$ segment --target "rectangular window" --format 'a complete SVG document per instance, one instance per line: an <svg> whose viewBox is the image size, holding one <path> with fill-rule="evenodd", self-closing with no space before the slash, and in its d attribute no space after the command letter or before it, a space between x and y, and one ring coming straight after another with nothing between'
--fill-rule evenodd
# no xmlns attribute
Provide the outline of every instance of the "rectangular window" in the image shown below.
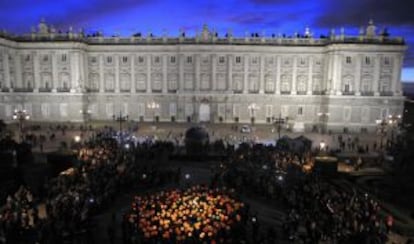
<svg viewBox="0 0 414 244"><path fill-rule="evenodd" d="M29 62L31 58L30 55L26 55L25 60L27 62Z"/></svg>
<svg viewBox="0 0 414 244"><path fill-rule="evenodd" d="M187 63L192 63L192 56L187 56Z"/></svg>
<svg viewBox="0 0 414 244"><path fill-rule="evenodd" d="M299 107L298 110L298 115L303 115L303 107Z"/></svg>
<svg viewBox="0 0 414 244"><path fill-rule="evenodd" d="M66 62L67 58L67 55L66 54L62 54L61 59L62 62Z"/></svg>
<svg viewBox="0 0 414 244"><path fill-rule="evenodd" d="M171 56L170 59L170 63L176 63L176 57L175 56Z"/></svg>
<svg viewBox="0 0 414 244"><path fill-rule="evenodd" d="M384 65L389 65L390 63L389 57L384 57Z"/></svg>
<svg viewBox="0 0 414 244"><path fill-rule="evenodd" d="M128 61L128 57L127 56L123 56L122 59L122 61L123 63L127 63Z"/></svg>
<svg viewBox="0 0 414 244"><path fill-rule="evenodd" d="M365 57L365 63L366 65L370 65L371 64L371 60L370 57Z"/></svg>
<svg viewBox="0 0 414 244"><path fill-rule="evenodd" d="M347 64L351 64L352 62L352 60L350 56L347 56L346 58L346 62Z"/></svg>
<svg viewBox="0 0 414 244"><path fill-rule="evenodd" d="M141 63L145 62L144 61L144 57L140 56L138 58L138 62Z"/></svg>
<svg viewBox="0 0 414 244"><path fill-rule="evenodd" d="M305 58L301 57L300 60L300 65L305 65L306 63Z"/></svg>
<svg viewBox="0 0 414 244"><path fill-rule="evenodd" d="M258 58L257 57L253 57L252 60L252 64L257 64L258 62Z"/></svg>
<svg viewBox="0 0 414 244"><path fill-rule="evenodd" d="M108 56L107 59L107 63L112 63L112 57Z"/></svg>
<svg viewBox="0 0 414 244"><path fill-rule="evenodd" d="M237 56L235 60L237 64L238 63L241 63L241 57L239 56Z"/></svg>
<svg viewBox="0 0 414 244"><path fill-rule="evenodd" d="M96 63L97 60L96 57L91 57L91 63Z"/></svg>
<svg viewBox="0 0 414 244"><path fill-rule="evenodd" d="M220 56L219 59L219 63L225 63L225 57L224 56Z"/></svg>
<svg viewBox="0 0 414 244"><path fill-rule="evenodd" d="M160 57L158 56L157 55L154 59L154 63L160 63Z"/></svg>
<svg viewBox="0 0 414 244"><path fill-rule="evenodd" d="M46 62L48 61L48 56L46 54L43 58L43 61Z"/></svg>

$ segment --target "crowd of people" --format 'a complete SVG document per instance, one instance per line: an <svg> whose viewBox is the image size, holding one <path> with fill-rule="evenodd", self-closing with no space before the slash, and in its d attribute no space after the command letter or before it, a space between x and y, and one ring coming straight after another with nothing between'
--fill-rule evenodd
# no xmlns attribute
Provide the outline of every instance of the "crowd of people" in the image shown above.
<svg viewBox="0 0 414 244"><path fill-rule="evenodd" d="M348 240L358 244L367 238L372 238L383 244L387 239L387 234L393 224L392 217L386 218L382 217L379 203L369 196L352 189L346 189L303 169L313 162L312 152L296 152L271 146L247 143L243 143L235 147L224 141L215 142L209 145L211 149L226 155L213 171L210 187L194 186L187 189L174 189L136 196L130 210L124 217L122 224L124 243L161 242L173 243L177 242L194 243L236 242L246 237L246 232L251 232L253 237L248 239L258 243L267 242L259 239L258 222L257 217L251 218L248 214L248 208L239 199L239 195L247 194L260 195L271 201L279 201L286 214L281 233L286 239L308 243L338 243ZM144 188L162 185L167 182L179 183L181 171L166 167L162 170L156 168L157 163L147 164L140 164L144 160L150 161L155 158L158 163L167 160L169 154L177 149L177 142L148 140L143 142L131 141L127 134L117 134L114 130L106 128L95 133L93 140L82 144L77 155L78 164L48 181L44 188L46 193L41 196L34 196L28 187L21 187L15 194L8 197L5 204L0 210L0 243L60 243L66 240L91 238L90 221L92 216L113 202L118 192L132 185L140 185ZM339 138L339 144L352 150L359 145L359 140L346 140ZM44 203L45 207L44 213L40 213L37 203ZM267 240L275 240L274 234L271 230Z"/></svg>
<svg viewBox="0 0 414 244"><path fill-rule="evenodd" d="M144 164L143 160L151 160L150 156L144 154L143 148L148 148L148 154L157 147L157 143L151 146L142 144L136 147L132 144L129 150L112 138L101 137L83 144L78 153L78 163L72 167L47 181L43 188L45 193L38 196L33 196L28 188L23 187L12 196L8 196L6 205L1 208L0 223L0 240L4 243L60 243L66 240L86 240L91 237L91 217L100 210L106 208L109 203L113 202L118 192L135 187L140 183L144 187L149 185L156 186L175 179L177 171L169 168L160 170L151 164ZM39 206L45 206L43 211L39 211ZM145 180L139 177L145 174Z"/></svg>
<svg viewBox="0 0 414 244"><path fill-rule="evenodd" d="M125 215L126 228L128 239L134 243L138 240L142 243L149 242L160 243L215 243L230 242L241 235L239 232L247 217L246 209L243 203L234 198L234 192L228 189L218 188L208 188L205 186L196 185L184 190L174 189L146 195L135 197L131 207L131 211Z"/></svg>

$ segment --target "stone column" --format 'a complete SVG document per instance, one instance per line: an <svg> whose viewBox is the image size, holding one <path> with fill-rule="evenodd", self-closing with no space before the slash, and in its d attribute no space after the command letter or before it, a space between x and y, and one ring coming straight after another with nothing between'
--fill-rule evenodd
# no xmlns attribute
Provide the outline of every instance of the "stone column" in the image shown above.
<svg viewBox="0 0 414 244"><path fill-rule="evenodd" d="M275 82L276 80L275 89L275 93L278 95L280 95L280 84L281 80L280 82L281 74L281 58L282 57L278 56L276 58L276 77Z"/></svg>
<svg viewBox="0 0 414 244"><path fill-rule="evenodd" d="M130 56L131 62L130 61L131 65L130 68L131 72L131 93L136 93L136 88L135 67L135 56L133 55Z"/></svg>
<svg viewBox="0 0 414 244"><path fill-rule="evenodd" d="M198 91L200 90L200 57L201 59L200 55L196 54L194 57L195 63L195 82L194 87L195 89L193 90Z"/></svg>
<svg viewBox="0 0 414 244"><path fill-rule="evenodd" d="M168 92L168 71L167 69L168 57L166 54L162 56L162 71L163 75L162 92L163 94L167 94Z"/></svg>
<svg viewBox="0 0 414 244"><path fill-rule="evenodd" d="M357 56L356 54L355 61L356 68L355 71L355 95L360 96L361 94L360 89L361 91L361 63L362 57L359 53Z"/></svg>
<svg viewBox="0 0 414 244"><path fill-rule="evenodd" d="M333 95L334 93L334 78L333 74L334 66L334 59L333 52L327 54L327 76L326 83L324 83L324 85L326 88L326 89L328 93Z"/></svg>
<svg viewBox="0 0 414 244"><path fill-rule="evenodd" d="M376 56L375 59L372 57L370 58L374 59L371 61L374 62L374 72L373 70L374 75L373 88L374 94L375 96L379 96L380 95L379 91L379 87L380 71L380 61L378 56Z"/></svg>
<svg viewBox="0 0 414 244"><path fill-rule="evenodd" d="M80 87L82 87L81 92L84 92L89 82L88 81L87 69L88 70L86 63L87 63L86 58L85 52L82 51L80 54L80 77L79 81L83 83L80 84Z"/></svg>
<svg viewBox="0 0 414 244"><path fill-rule="evenodd" d="M78 87L79 75L79 53L77 52L72 52L71 55L70 59L71 61L71 77L72 81L71 88L71 92L76 92L76 88Z"/></svg>
<svg viewBox="0 0 414 244"><path fill-rule="evenodd" d="M99 91L100 93L104 93L105 91L104 73L104 56L105 55L101 54L99 56Z"/></svg>
<svg viewBox="0 0 414 244"><path fill-rule="evenodd" d="M293 65L292 78L292 82L291 93L292 95L296 95L296 86L297 70L297 56L294 56L293 59Z"/></svg>
<svg viewBox="0 0 414 244"><path fill-rule="evenodd" d="M264 56L261 55L260 58L260 71L259 76L260 74L259 79L259 92L260 94L264 94L264 69L265 61Z"/></svg>
<svg viewBox="0 0 414 244"><path fill-rule="evenodd" d="M232 69L233 59L233 55L227 55L228 63L228 82L227 91L232 91Z"/></svg>
<svg viewBox="0 0 414 244"><path fill-rule="evenodd" d="M57 92L57 88L59 84L58 79L59 79L58 77L57 60L57 56L56 52L54 52L51 54L52 64L52 82L51 86L52 88L52 92L55 93Z"/></svg>
<svg viewBox="0 0 414 244"><path fill-rule="evenodd" d="M244 55L243 62L243 76L244 74L243 80L244 84L243 85L243 93L246 94L248 93L249 89L248 85L249 65L249 55Z"/></svg>
<svg viewBox="0 0 414 244"><path fill-rule="evenodd" d="M40 77L39 60L39 55L35 54L34 57L33 82L33 92L38 92L39 90ZM20 65L21 64L20 59L20 55L16 55L16 59L18 64L16 64L16 74L18 69L21 70ZM21 73L21 71L18 72ZM41 56L40 58L42 58ZM20 68L17 68L18 67Z"/></svg>
<svg viewBox="0 0 414 244"><path fill-rule="evenodd" d="M217 55L216 54L212 54L211 57L211 90L214 91L217 89L216 78L217 59Z"/></svg>
<svg viewBox="0 0 414 244"><path fill-rule="evenodd" d="M13 60L14 60L14 64L15 78L16 87L22 88L23 86L22 72L21 65L21 61L20 57L17 52L13 55L15 56ZM33 61L36 62L36 57L34 54ZM38 63L38 60L37 61Z"/></svg>
<svg viewBox="0 0 414 244"><path fill-rule="evenodd" d="M4 52L3 55L3 69L4 73L5 87L10 89L8 90L10 91L14 90L11 87L10 75L9 58L8 58L9 56L7 52Z"/></svg>
<svg viewBox="0 0 414 244"><path fill-rule="evenodd" d="M391 85L391 91L396 95L401 95L401 64L404 57L404 56L400 54L400 55L394 57L393 64L392 74Z"/></svg>
<svg viewBox="0 0 414 244"><path fill-rule="evenodd" d="M177 57L178 59L178 63L179 74L178 89L181 94L184 90L184 60L185 58L183 54L179 54Z"/></svg>
<svg viewBox="0 0 414 244"><path fill-rule="evenodd" d="M120 91L120 74L119 59L120 59L119 55L114 55L115 63L115 93L119 93Z"/></svg>
<svg viewBox="0 0 414 244"><path fill-rule="evenodd" d="M308 77L307 84L307 95L312 95L312 86L313 70L313 56L309 56L309 61L308 59L309 67Z"/></svg>
<svg viewBox="0 0 414 244"><path fill-rule="evenodd" d="M147 80L146 89L146 93L151 93L152 89L151 84L151 69L152 55L147 55L146 60L147 58Z"/></svg>

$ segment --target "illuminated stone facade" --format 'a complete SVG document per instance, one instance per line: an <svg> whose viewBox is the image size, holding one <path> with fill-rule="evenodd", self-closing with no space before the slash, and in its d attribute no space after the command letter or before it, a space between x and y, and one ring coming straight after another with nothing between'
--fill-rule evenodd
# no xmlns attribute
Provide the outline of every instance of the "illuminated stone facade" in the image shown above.
<svg viewBox="0 0 414 244"><path fill-rule="evenodd" d="M375 121L391 114L402 114L403 100L400 80L403 57L406 47L402 39L376 35L372 23L356 37L349 37L342 34L319 39L309 35L298 37L233 37L230 32L223 38L218 37L204 26L203 31L195 37L189 38L182 35L178 37L121 37L85 36L81 33L58 34L44 23L40 23L38 31L26 36L12 36L2 33L0 42L0 117L10 121L14 109L27 109L35 121L82 121L86 116L78 111L91 110L91 120L112 120L113 114L128 114L130 119L138 121L208 121L212 123L251 123L271 123L274 118L283 117L294 130L328 129L338 131L347 130L351 131L370 130L375 129ZM159 106L148 107L151 103Z"/></svg>

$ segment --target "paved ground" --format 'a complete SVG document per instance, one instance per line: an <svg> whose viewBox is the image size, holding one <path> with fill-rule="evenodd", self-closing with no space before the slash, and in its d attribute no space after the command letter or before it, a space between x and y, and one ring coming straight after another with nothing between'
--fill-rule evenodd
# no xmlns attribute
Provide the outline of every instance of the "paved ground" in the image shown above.
<svg viewBox="0 0 414 244"><path fill-rule="evenodd" d="M369 192L380 199L385 209L393 214L398 220L397 224L411 236L414 236L414 221L410 216L412 213L413 209L405 208L396 205L392 198L398 189L389 186L390 178L388 172L378 167L368 168L355 172L348 166L348 174L352 175L351 179L336 179L337 183L345 187L358 187L361 191L365 191ZM277 133L272 132L272 126L266 125L253 126L253 133L246 134L233 130L232 125L228 125L206 124L205 126L209 132L212 139L234 137L238 139L245 137L250 139L255 138L259 140L270 140L278 137ZM112 206L104 213L96 217L97 228L95 229L94 236L98 241L97 243L107 243L106 226L110 219L112 212L116 214L118 223L119 223L123 212L128 208L131 200L135 192L121 193ZM255 196L250 196L243 199L251 205L253 211L257 210L259 217L265 224L280 227L284 215L284 211L276 206L274 202L269 203L266 199L262 199ZM186 129L194 124L157 123L159 124L147 123L138 123L139 130L134 133L138 136L156 136L160 139L166 139L168 135L173 137L185 133ZM58 150L61 146L61 142L65 142L69 145L72 143L75 136L80 134L80 130L71 130L63 134L57 131L55 141L47 141L43 147L43 152L50 152ZM198 164L190 165L182 165L182 173L189 172L198 183L204 183L208 182L210 175L209 169L202 165ZM309 133L305 135L314 142L316 148L322 140L331 148L338 148L337 141L337 135L325 135L314 133ZM379 140L378 135L354 135L350 137L358 136L363 144L369 144L371 145ZM391 236L392 243L403 243L407 239L394 233ZM292 133L282 130L281 135L287 135L291 137L295 137L301 135ZM44 162L44 158L40 152L40 147L37 147L33 150L38 153L40 159ZM355 156L355 152L346 152L345 156ZM33 132L36 134L47 134L45 130ZM105 123L97 123L93 126L103 127ZM121 235L119 228L117 234L117 239L120 241ZM135 126L131 123L128 125L124 125L124 128ZM11 125L11 129L17 131L16 125ZM117 124L112 123L111 126L117 129ZM88 131L84 138L90 135ZM19 133L15 133L16 139ZM408 202L414 202L413 198ZM79 128L80 123L75 126ZM413 196L407 196L408 199ZM172 187L172 185L166 187Z"/></svg>

